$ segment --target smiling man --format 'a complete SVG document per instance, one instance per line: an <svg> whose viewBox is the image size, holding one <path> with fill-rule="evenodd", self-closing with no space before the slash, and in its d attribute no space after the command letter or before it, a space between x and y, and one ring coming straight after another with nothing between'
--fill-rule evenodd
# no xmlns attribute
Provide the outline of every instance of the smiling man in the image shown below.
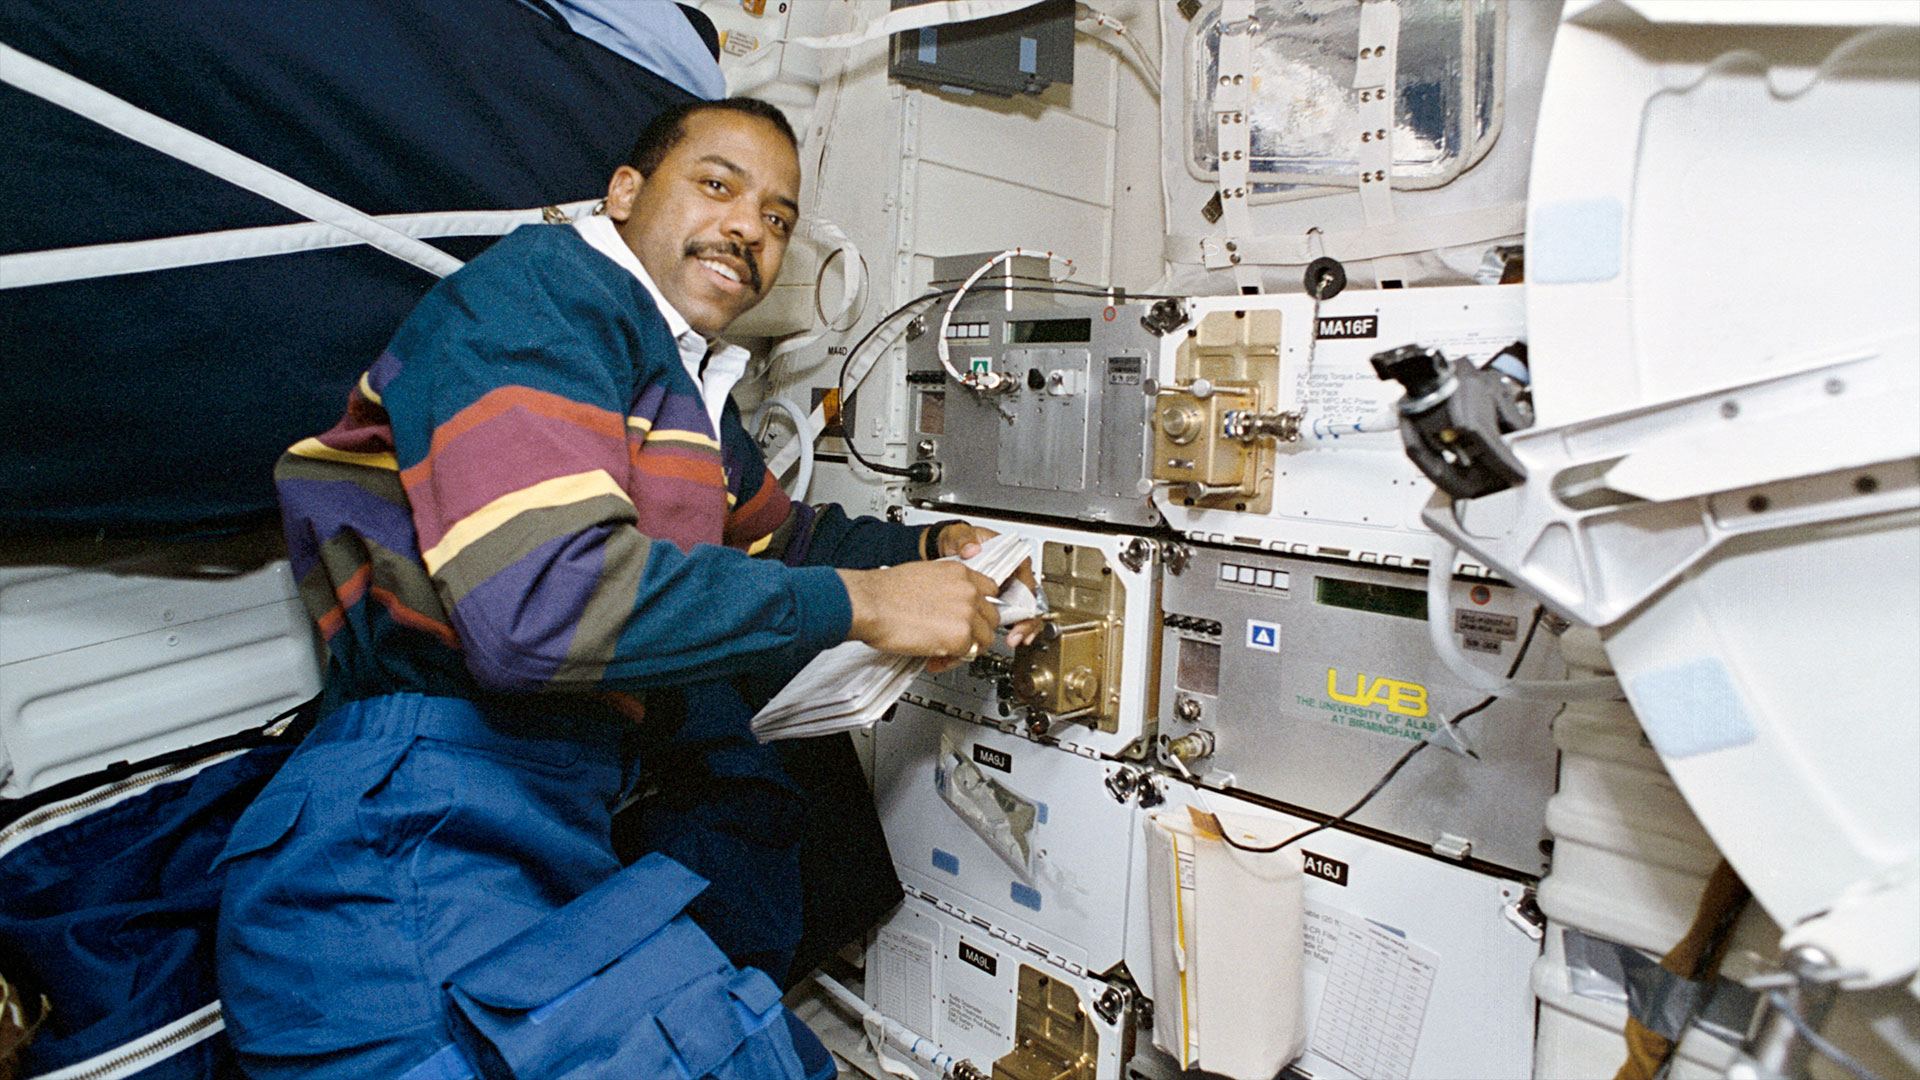
<svg viewBox="0 0 1920 1080"><path fill-rule="evenodd" d="M630 163L613 174L606 211L670 308L702 335L713 337L762 297L782 260L798 218L799 170L791 135L777 111L744 105L736 109L708 108L683 117L675 140L644 140ZM766 138L771 126L785 141ZM637 198L650 182L647 198Z"/></svg>
<svg viewBox="0 0 1920 1080"><path fill-rule="evenodd" d="M834 1067L814 1037L781 1006L775 980L790 975L811 891L801 872L803 839L871 818L871 806L828 805L749 731L752 704L822 649L849 638L915 656L954 657L993 640L992 582L936 555L968 553L985 532L957 522L923 531L790 502L767 471L729 396L747 355L714 337L767 293L795 228L800 180L794 136L779 111L753 100L700 102L657 118L609 184L604 213L571 225L522 227L433 289L354 389L339 425L290 449L276 470L294 572L329 652L321 721L236 826L227 847L217 962L227 1029L252 1077L826 1077ZM885 888L833 908L889 903L898 893L881 846ZM614 812L626 805L632 849L615 853Z"/></svg>

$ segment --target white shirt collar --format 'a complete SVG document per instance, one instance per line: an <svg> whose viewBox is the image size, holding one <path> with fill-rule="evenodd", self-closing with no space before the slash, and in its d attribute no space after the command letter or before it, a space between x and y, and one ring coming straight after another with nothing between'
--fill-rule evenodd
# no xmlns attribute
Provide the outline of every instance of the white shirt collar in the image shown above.
<svg viewBox="0 0 1920 1080"><path fill-rule="evenodd" d="M573 226L586 242L635 276L647 290L674 339L684 367L701 392L715 435L719 433L720 419L727 397L744 372L749 355L746 349L716 340L711 341L693 329L687 319L665 297L619 232L613 221L604 215L588 215L573 222Z"/></svg>
<svg viewBox="0 0 1920 1080"><path fill-rule="evenodd" d="M677 339L693 331L687 319L666 299L635 254L620 234L611 218L598 214L583 217L573 222L573 226L590 245L613 260L631 273L644 285L667 324L670 335Z"/></svg>

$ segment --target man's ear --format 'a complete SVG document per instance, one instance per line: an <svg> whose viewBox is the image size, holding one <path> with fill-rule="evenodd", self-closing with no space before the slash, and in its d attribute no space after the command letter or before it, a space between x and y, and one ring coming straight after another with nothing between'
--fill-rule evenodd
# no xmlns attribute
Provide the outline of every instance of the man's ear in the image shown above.
<svg viewBox="0 0 1920 1080"><path fill-rule="evenodd" d="M605 202L607 216L616 223L624 223L631 214L634 201L645 181L639 171L628 165L621 165L611 176Z"/></svg>

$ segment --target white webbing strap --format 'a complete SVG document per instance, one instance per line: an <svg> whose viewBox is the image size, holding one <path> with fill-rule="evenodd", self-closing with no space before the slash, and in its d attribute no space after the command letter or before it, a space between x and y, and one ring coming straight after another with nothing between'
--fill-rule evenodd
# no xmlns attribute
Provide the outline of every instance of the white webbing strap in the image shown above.
<svg viewBox="0 0 1920 1080"><path fill-rule="evenodd" d="M1482 242L1525 232L1525 202L1516 201L1454 213L1395 221L1387 225L1319 233L1316 238L1303 235L1212 236L1168 234L1164 254L1170 262L1203 265L1210 269L1251 264L1258 266L1303 266L1322 253L1346 262L1410 254Z"/></svg>
<svg viewBox="0 0 1920 1080"><path fill-rule="evenodd" d="M17 288L122 274L165 270L197 265L360 244L362 238L332 224L304 222L160 238L0 255L0 288ZM548 211L556 210L570 220L588 213L599 200L583 200L554 207L519 210L426 212L377 216L372 220L412 238L503 235L522 225L553 220Z"/></svg>
<svg viewBox="0 0 1920 1080"><path fill-rule="evenodd" d="M1397 43L1400 20L1399 0L1362 0L1358 29L1356 65L1353 82L1356 100L1355 144L1358 167L1358 188L1364 219L1369 227L1377 228L1390 225L1396 220L1390 185L1394 160L1393 139L1397 85ZM1397 266L1376 266L1376 279L1403 277Z"/></svg>
<svg viewBox="0 0 1920 1080"><path fill-rule="evenodd" d="M1353 82L1357 103L1355 138L1359 175L1359 188L1365 219L1370 226L1389 223L1395 219L1390 195L1399 13L1398 0L1363 0L1360 10L1356 66Z"/></svg>
<svg viewBox="0 0 1920 1080"><path fill-rule="evenodd" d="M1212 89L1212 107L1216 133L1218 191L1221 202L1221 224L1230 236L1246 235L1252 231L1250 204L1252 185L1250 178L1251 120L1247 105L1250 101L1254 0L1223 0L1219 17L1220 37L1215 85ZM1244 265L1229 241L1229 263L1239 288L1258 287L1259 275L1252 265Z"/></svg>
<svg viewBox="0 0 1920 1080"><path fill-rule="evenodd" d="M11 47L0 45L0 79L138 142L161 151L323 224L337 228L372 246L442 277L462 265L461 261L288 176L140 108Z"/></svg>

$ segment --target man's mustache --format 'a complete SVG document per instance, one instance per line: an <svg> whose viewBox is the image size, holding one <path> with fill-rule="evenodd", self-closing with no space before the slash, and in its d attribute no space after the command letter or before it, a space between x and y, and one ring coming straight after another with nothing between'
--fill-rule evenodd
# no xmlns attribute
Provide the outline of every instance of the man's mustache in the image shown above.
<svg viewBox="0 0 1920 1080"><path fill-rule="evenodd" d="M763 279L756 259L743 247L737 243L726 241L711 242L689 241L685 249L686 256L698 258L719 255L724 255L736 260L745 266L751 291L757 294L763 291Z"/></svg>

